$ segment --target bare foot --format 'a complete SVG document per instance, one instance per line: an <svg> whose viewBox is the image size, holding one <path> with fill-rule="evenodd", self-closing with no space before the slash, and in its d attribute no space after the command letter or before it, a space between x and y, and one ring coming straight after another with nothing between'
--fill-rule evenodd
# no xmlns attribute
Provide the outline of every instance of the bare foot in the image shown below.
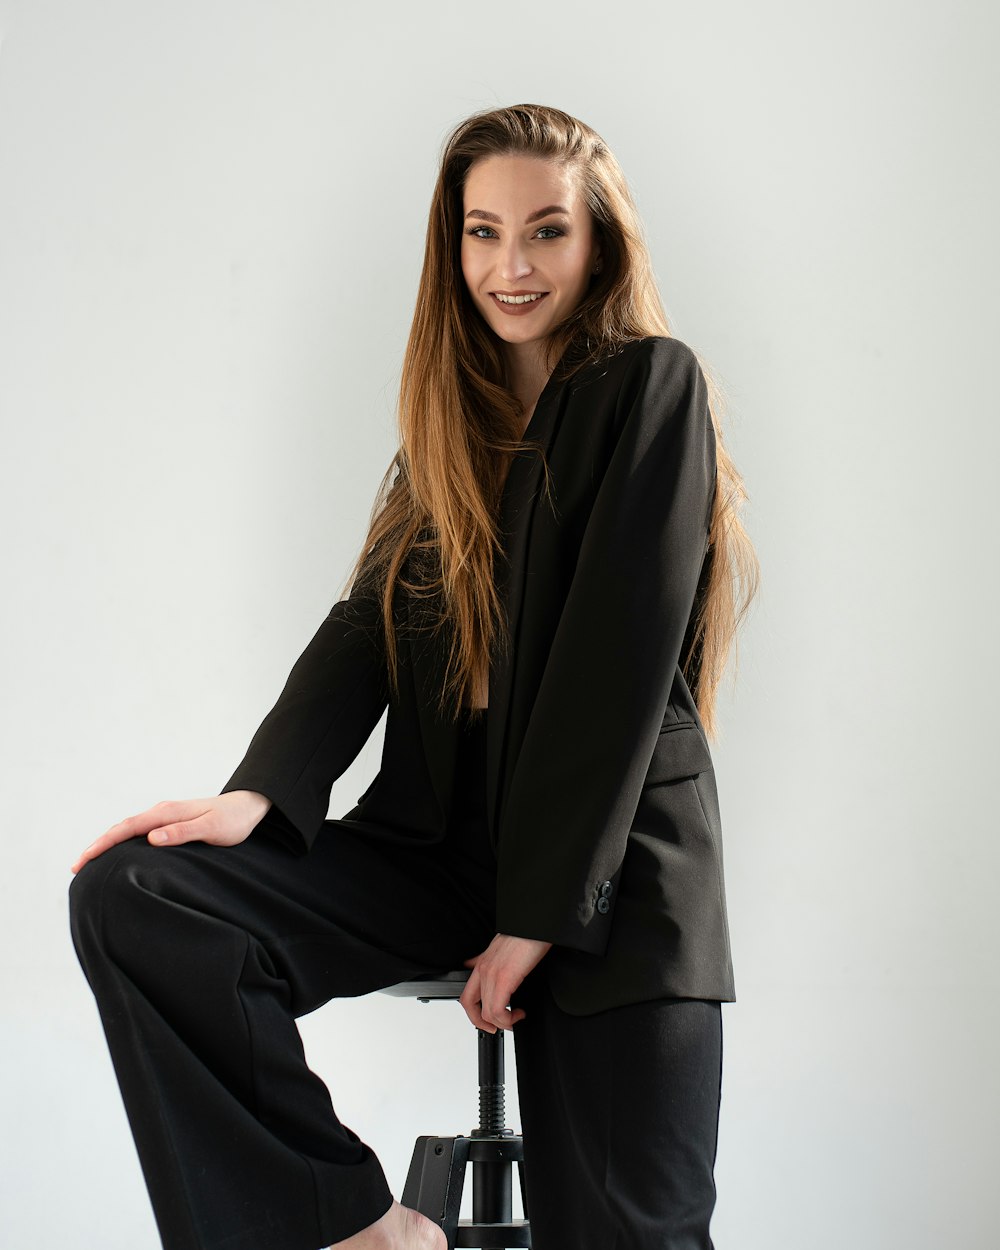
<svg viewBox="0 0 1000 1250"><path fill-rule="evenodd" d="M328 1250L447 1250L447 1239L443 1229L430 1218L415 1210L404 1206L394 1199L392 1205L380 1219L348 1238L334 1243Z"/></svg>

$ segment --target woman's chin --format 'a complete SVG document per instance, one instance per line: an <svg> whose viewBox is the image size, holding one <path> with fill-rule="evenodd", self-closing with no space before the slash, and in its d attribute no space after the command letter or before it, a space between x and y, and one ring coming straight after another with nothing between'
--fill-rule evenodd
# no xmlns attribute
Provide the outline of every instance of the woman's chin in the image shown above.
<svg viewBox="0 0 1000 1250"><path fill-rule="evenodd" d="M547 317L544 323L539 322L531 326L527 325L508 322L498 325L494 320L489 323L497 337L509 344L524 344L545 338L549 331L549 320Z"/></svg>

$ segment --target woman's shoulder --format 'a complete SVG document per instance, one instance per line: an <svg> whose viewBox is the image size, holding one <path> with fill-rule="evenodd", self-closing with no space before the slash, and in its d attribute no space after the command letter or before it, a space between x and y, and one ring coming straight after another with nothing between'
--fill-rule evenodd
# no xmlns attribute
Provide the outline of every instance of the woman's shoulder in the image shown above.
<svg viewBox="0 0 1000 1250"><path fill-rule="evenodd" d="M691 361L696 359L695 352L686 342L676 336L658 335L648 335L625 340L608 346L601 354L597 363L605 367L616 363L622 366L629 366L638 360L668 360Z"/></svg>
<svg viewBox="0 0 1000 1250"><path fill-rule="evenodd" d="M628 379L652 375L663 376L665 371L685 371L697 366L697 358L692 348L684 341L674 336L650 335L621 341L607 346L595 359L578 374L577 388L601 381L608 386L622 385Z"/></svg>
<svg viewBox="0 0 1000 1250"><path fill-rule="evenodd" d="M674 336L653 335L630 341L627 362L622 377L624 387L652 388L657 394L689 391L692 387L700 390L704 384L704 374L699 357L692 347L683 340Z"/></svg>
<svg viewBox="0 0 1000 1250"><path fill-rule="evenodd" d="M675 359L687 362L696 359L695 352L686 342L675 336L651 335L629 341L627 346L633 357L642 357L654 359Z"/></svg>

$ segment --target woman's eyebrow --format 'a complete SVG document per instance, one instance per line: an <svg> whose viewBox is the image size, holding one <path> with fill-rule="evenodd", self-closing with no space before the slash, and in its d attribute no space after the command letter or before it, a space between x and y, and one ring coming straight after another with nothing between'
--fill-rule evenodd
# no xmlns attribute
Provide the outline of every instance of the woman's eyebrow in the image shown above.
<svg viewBox="0 0 1000 1250"><path fill-rule="evenodd" d="M560 205L550 205L531 214L525 220L525 224L529 224L547 215L555 213L569 214L569 210ZM497 224L502 224L502 218L498 215L481 209L472 209L466 215L466 219L474 217Z"/></svg>

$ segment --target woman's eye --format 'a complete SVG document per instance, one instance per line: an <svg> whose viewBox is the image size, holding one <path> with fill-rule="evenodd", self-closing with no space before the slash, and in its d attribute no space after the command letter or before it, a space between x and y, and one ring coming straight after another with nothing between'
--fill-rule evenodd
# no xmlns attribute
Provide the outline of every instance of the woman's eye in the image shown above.
<svg viewBox="0 0 1000 1250"><path fill-rule="evenodd" d="M467 232L471 237L484 238L487 236L479 232L486 231L491 235L494 233L489 226L472 226ZM552 234L543 236L546 238L557 237L564 233L556 227L541 227L539 231L540 236L545 231L551 231Z"/></svg>

